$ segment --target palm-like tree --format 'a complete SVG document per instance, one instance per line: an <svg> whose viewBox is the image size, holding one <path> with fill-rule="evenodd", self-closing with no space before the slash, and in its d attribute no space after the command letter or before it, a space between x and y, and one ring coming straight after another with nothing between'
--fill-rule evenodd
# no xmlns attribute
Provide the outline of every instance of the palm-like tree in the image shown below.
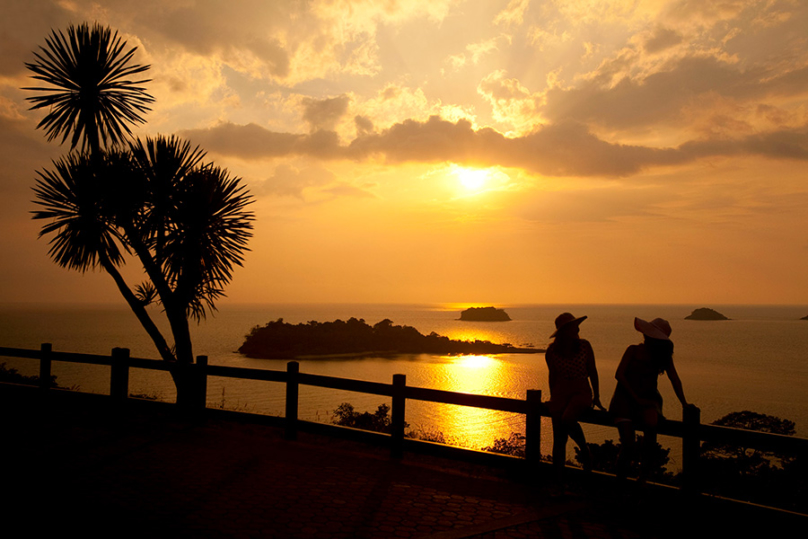
<svg viewBox="0 0 808 539"><path fill-rule="evenodd" d="M49 140L61 137L63 143L72 133L71 150L80 149L53 163L53 170L41 171L35 187L35 219L47 220L39 235L50 237L50 255L59 266L82 271L98 266L111 275L121 293L154 342L162 358L179 366L194 362L188 318L202 319L215 305L232 276L233 266L241 265L251 231L253 215L247 208L252 201L240 179L231 177L226 170L202 162L204 152L174 137L158 137L124 143L131 135L128 125L144 122L140 115L153 100L139 85L147 80L129 81L129 77L147 70L148 66L129 65L135 49L126 50L126 44L106 27L82 25L68 28L67 35L53 31L36 63L26 64L36 79L50 83L54 88L28 88L46 94L27 98L34 103L33 109L47 107L51 109L38 126L46 130ZM131 289L119 270L128 255L134 255L143 266L148 280ZM170 347L145 308L154 301L161 304L171 327L175 347ZM191 392L184 369L172 368L179 403Z"/></svg>
<svg viewBox="0 0 808 539"><path fill-rule="evenodd" d="M137 48L126 49L126 43L108 28L96 24L91 27L87 23L76 26L70 26L65 34L54 30L39 53L34 53L38 61L25 64L34 74L34 78L51 86L24 88L44 94L26 98L33 103L32 109L46 108L50 110L37 127L46 129L49 141L60 137L63 144L72 133L71 149L76 148L81 140L82 149L97 153L103 145L121 143L131 134L128 124L144 123L141 114L150 110L148 105L155 100L139 85L148 82L148 78L134 81L128 79L149 69L148 65L129 65Z"/></svg>
<svg viewBox="0 0 808 539"><path fill-rule="evenodd" d="M201 163L202 153L179 139L159 137L132 142L129 149L102 152L100 158L94 158L85 152L71 154L54 163L54 170L41 171L35 187L35 203L40 207L32 217L49 221L42 228L39 236L50 236L50 255L60 266L83 271L99 265L112 276L122 294L152 339L163 359L185 365L194 362L188 318L202 319L215 305L232 276L233 266L240 266L251 234L253 215L247 208L252 199L239 178L231 177L225 169ZM149 279L133 289L128 286L118 268L124 261L124 253L131 253L138 257ZM154 301L162 304L174 338L174 349L170 348L149 315L146 306ZM180 372L173 372L179 394L182 383Z"/></svg>

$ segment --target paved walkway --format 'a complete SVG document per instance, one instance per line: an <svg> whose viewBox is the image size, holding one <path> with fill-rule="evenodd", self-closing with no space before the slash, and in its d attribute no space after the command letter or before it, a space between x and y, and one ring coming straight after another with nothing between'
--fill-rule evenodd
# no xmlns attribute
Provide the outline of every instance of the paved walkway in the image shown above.
<svg viewBox="0 0 808 539"><path fill-rule="evenodd" d="M64 407L39 414L7 401L1 403L5 436L2 442L3 490L13 496L5 507L4 530L25 529L17 536L76 533L83 537L386 538L620 538L677 536L693 526L703 527L704 512L659 505L657 497L629 492L615 498L614 491L581 490L556 498L551 492L486 469L435 458L408 456L402 461L391 460L387 451L351 442L304 434L295 443L284 440L280 429L220 421L192 424L169 418L130 414L125 421L112 422L109 415Z"/></svg>

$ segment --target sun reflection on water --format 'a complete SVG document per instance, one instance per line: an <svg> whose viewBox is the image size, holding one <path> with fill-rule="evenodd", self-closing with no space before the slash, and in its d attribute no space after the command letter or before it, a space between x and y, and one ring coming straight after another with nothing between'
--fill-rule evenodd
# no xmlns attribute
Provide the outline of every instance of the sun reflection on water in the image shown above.
<svg viewBox="0 0 808 539"><path fill-rule="evenodd" d="M523 419L520 415L472 407L440 404L433 404L429 414L431 423L439 430L460 445L476 448L492 445L495 439L523 429ZM490 355L447 356L446 362L441 365L435 388L448 391L481 395L502 396L501 389L508 386L504 381L508 376L508 363Z"/></svg>

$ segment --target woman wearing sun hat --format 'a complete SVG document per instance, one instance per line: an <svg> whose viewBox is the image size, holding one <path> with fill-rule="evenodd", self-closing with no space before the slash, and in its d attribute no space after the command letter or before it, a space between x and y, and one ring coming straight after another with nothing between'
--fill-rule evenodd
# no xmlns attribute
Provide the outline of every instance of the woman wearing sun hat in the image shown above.
<svg viewBox="0 0 808 539"><path fill-rule="evenodd" d="M626 478L628 471L635 442L635 429L638 425L644 431L643 452L643 467L647 466L649 452L656 444L656 428L662 415L662 398L657 388L658 377L663 371L667 374L676 395L683 407L689 406L685 398L681 381L674 366L673 359L674 344L670 339L671 331L670 325L665 319L657 318L649 322L635 317L634 323L635 329L644 335L644 342L627 348L617 369L615 377L618 382L609 407L620 435L621 449L617 464L618 478Z"/></svg>
<svg viewBox="0 0 808 539"><path fill-rule="evenodd" d="M579 337L579 326L587 317L577 318L570 313L563 313L555 319L556 331L550 336L555 339L548 347L545 356L548 368L550 391L551 395L550 406L553 428L553 460L559 485L563 485L563 472L566 460L566 448L567 438L571 437L579 447L585 468L591 466L591 458L582 428L578 422L580 416L594 404L603 410L599 395L599 380L592 347L588 341Z"/></svg>

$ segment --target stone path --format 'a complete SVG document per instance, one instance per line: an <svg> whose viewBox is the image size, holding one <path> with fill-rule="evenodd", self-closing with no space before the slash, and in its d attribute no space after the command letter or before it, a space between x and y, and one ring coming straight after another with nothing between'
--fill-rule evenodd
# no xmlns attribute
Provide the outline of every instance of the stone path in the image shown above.
<svg viewBox="0 0 808 539"><path fill-rule="evenodd" d="M280 429L221 421L189 423L170 418L129 414L126 420L113 422L108 415L62 408L36 413L4 400L2 409L5 435L2 443L3 489L11 498L6 504L4 529L21 528L37 535L76 532L83 537L306 538L428 538L433 539L590 538L673 537L696 525L697 511L671 515L682 508L675 505L666 508L635 493L616 497L612 485L605 491L584 486L582 490L563 497L553 497L551 492L487 469L434 458L407 456L401 461L391 459L387 450L303 433L295 443L284 440Z"/></svg>

